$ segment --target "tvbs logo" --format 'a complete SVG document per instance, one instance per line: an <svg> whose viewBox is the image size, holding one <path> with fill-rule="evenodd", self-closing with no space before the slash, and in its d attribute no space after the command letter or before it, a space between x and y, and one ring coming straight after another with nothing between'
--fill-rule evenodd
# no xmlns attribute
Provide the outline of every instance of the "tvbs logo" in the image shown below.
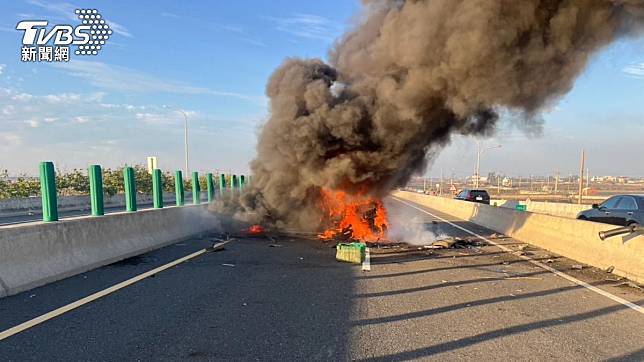
<svg viewBox="0 0 644 362"><path fill-rule="evenodd" d="M75 26L64 24L55 25L48 30L49 21L43 20L32 20L22 21L17 24L16 29L23 32L21 58L22 62L36 62L69 61L70 46L76 46L75 54L82 56L97 55L113 33L109 26L96 9L76 9L75 12L82 24Z"/></svg>

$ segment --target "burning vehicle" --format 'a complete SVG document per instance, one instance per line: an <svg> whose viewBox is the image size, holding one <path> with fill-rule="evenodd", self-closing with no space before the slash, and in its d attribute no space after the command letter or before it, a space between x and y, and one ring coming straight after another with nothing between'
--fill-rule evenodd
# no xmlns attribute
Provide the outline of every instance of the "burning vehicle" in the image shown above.
<svg viewBox="0 0 644 362"><path fill-rule="evenodd" d="M387 215L386 210L382 201L369 196L359 195L350 195L342 191L337 191L321 190L320 206L324 212L321 224L329 226L317 236L323 240L351 241L376 242L384 238L388 225Z"/></svg>

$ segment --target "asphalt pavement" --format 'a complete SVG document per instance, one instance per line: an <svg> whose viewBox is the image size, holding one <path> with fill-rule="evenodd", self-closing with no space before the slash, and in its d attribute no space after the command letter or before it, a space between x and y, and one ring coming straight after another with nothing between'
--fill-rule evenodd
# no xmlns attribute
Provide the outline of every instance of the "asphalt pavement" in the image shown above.
<svg viewBox="0 0 644 362"><path fill-rule="evenodd" d="M0 361L181 361L188 360L263 361L358 360L381 361L425 360L527 360L644 361L644 314L506 252L432 216L391 199L386 202L391 218L410 238L422 244L435 237L451 236L467 241L461 249L431 250L420 246L371 249L371 271L362 271L360 266L336 262L333 248L318 241L287 236L232 240L219 251L211 251L0 341ZM0 300L0 332L216 243L219 235L208 234ZM640 306L644 304L644 292L613 275L590 267L575 269L577 263L498 235L478 226L423 208L431 213L503 245Z"/></svg>

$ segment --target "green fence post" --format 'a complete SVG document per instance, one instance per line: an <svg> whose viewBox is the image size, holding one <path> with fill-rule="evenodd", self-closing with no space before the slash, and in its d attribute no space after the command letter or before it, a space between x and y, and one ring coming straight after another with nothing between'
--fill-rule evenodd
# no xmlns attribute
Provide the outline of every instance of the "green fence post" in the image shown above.
<svg viewBox="0 0 644 362"><path fill-rule="evenodd" d="M176 202L176 206L184 206L185 202L185 197L183 181L182 175L182 171L176 171L175 174L175 186Z"/></svg>
<svg viewBox="0 0 644 362"><path fill-rule="evenodd" d="M163 208L163 195L162 178L161 180L162 174L160 169L153 169L153 208L158 209Z"/></svg>
<svg viewBox="0 0 644 362"><path fill-rule="evenodd" d="M102 172L100 165L90 165L88 171L90 186L91 214L94 216L100 216L104 215L103 183Z"/></svg>
<svg viewBox="0 0 644 362"><path fill-rule="evenodd" d="M241 189L242 191L246 184L245 181L245 177L244 175L240 175L240 191Z"/></svg>
<svg viewBox="0 0 644 362"><path fill-rule="evenodd" d="M211 173L207 173L207 180L206 178L207 184L207 189L208 201L209 203L214 201L214 189L213 174Z"/></svg>
<svg viewBox="0 0 644 362"><path fill-rule="evenodd" d="M55 171L53 162L41 162L39 169L40 173L41 193L42 201L43 221L48 222L58 221L57 198L56 190Z"/></svg>
<svg viewBox="0 0 644 362"><path fill-rule="evenodd" d="M224 195L225 194L226 184L225 174L220 174L219 179L219 183L220 197Z"/></svg>
<svg viewBox="0 0 644 362"><path fill-rule="evenodd" d="M232 175L231 182L231 188L233 192L239 187L238 182L237 176L236 175Z"/></svg>
<svg viewBox="0 0 644 362"><path fill-rule="evenodd" d="M200 197L201 193L200 187L199 180L198 172L192 172L192 183L193 203L195 205L197 205L201 203Z"/></svg>
<svg viewBox="0 0 644 362"><path fill-rule="evenodd" d="M136 182L135 175L133 167L126 167L123 169L124 183L125 196L126 210L128 212L133 212L137 211L136 188Z"/></svg>

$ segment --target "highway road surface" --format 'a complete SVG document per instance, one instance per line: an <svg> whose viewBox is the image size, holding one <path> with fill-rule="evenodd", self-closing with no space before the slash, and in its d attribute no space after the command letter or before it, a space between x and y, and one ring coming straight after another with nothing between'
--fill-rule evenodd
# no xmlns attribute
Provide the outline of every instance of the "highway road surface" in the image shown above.
<svg viewBox="0 0 644 362"><path fill-rule="evenodd" d="M205 235L1 300L0 303L0 357L1 361L311 361L501 360L644 361L644 292L610 273L586 267L579 271L573 267L576 263L493 233L470 223L459 221L430 209L389 199L387 203L392 220L402 220L411 231L419 225L438 235L448 235L469 241L469 248L434 250L422 248L371 248L371 270L334 261L334 249L315 240L278 236L272 241L265 238L231 240L216 251L201 251L219 242L214 235ZM175 261L175 265L145 278L137 276ZM117 291L106 289L119 284ZM83 298L98 292L88 301Z"/></svg>

